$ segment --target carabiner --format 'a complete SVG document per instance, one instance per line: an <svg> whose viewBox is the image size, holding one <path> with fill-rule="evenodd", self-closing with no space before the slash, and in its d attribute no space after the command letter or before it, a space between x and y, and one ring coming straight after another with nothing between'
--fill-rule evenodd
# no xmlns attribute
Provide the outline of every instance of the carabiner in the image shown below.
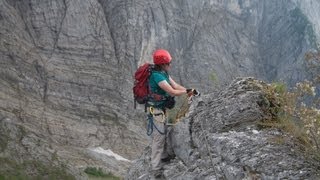
<svg viewBox="0 0 320 180"><path fill-rule="evenodd" d="M154 109L151 105L149 109L150 114L154 115L152 114L154 114Z"/></svg>

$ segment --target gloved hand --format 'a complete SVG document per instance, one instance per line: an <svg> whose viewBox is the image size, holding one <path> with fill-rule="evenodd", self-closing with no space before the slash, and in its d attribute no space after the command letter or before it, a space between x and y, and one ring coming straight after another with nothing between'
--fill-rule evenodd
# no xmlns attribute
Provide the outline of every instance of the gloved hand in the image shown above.
<svg viewBox="0 0 320 180"><path fill-rule="evenodd" d="M193 91L193 95L196 96L200 96L200 92L195 89Z"/></svg>
<svg viewBox="0 0 320 180"><path fill-rule="evenodd" d="M199 96L200 94L197 90L193 89L187 89L186 91L188 95L188 97L195 96Z"/></svg>

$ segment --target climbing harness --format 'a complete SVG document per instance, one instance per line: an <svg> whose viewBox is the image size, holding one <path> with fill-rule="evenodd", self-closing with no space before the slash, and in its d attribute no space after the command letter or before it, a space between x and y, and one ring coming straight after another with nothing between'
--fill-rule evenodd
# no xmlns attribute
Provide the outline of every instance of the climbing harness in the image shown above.
<svg viewBox="0 0 320 180"><path fill-rule="evenodd" d="M162 135L166 134L164 133L166 132L161 132L155 124L154 122L154 118L152 117L157 116L165 116L165 114L163 112L159 113L154 114L156 113L154 113L154 109L151 105L151 107L149 107L149 112L147 116L148 121L147 128L147 135L150 136L153 132L153 128L154 128ZM165 123L165 122L166 121L162 122Z"/></svg>
<svg viewBox="0 0 320 180"><path fill-rule="evenodd" d="M152 133L154 128L162 135L166 134L164 133L166 132L161 132L158 127L154 124L154 116L158 116L163 115L161 116L166 116L165 120L162 122L160 123L165 123L165 125L169 126L173 126L180 122L181 119L188 113L190 106L192 102L192 97L195 97L193 96L187 96L184 98L183 99L181 104L177 110L168 110L170 115L170 111L174 112L175 114L174 116L170 118L164 113L163 112L159 113L154 113L154 108L153 106L149 106L149 112L147 116L148 121L147 128L147 134L149 137ZM195 96L200 96L200 93L197 95Z"/></svg>

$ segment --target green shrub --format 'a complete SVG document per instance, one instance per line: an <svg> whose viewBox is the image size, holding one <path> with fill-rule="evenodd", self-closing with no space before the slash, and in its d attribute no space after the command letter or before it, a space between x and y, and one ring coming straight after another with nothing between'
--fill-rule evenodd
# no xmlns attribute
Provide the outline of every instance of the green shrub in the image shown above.
<svg viewBox="0 0 320 180"><path fill-rule="evenodd" d="M300 83L297 83L295 88L290 92L287 89L285 84L281 83L273 83L263 88L264 93L266 98L268 102L268 106L266 110L270 115L270 118L265 120L257 125L263 128L268 127L272 127L279 128L287 132L293 136L305 151L309 151L315 157L320 157L320 145L319 147L320 139L320 110L316 108L316 104L311 103L307 105L303 103L307 98L315 98L315 89L311 81L305 81Z"/></svg>
<svg viewBox="0 0 320 180"><path fill-rule="evenodd" d="M102 169L101 168L97 169L96 167L87 167L84 172L91 175L97 176L101 176L102 177L107 175L102 171Z"/></svg>
<svg viewBox="0 0 320 180"><path fill-rule="evenodd" d="M86 174L97 177L104 177L105 179L120 180L120 178L115 176L110 172L106 174L106 173L103 172L102 168L91 167L87 167L84 171Z"/></svg>

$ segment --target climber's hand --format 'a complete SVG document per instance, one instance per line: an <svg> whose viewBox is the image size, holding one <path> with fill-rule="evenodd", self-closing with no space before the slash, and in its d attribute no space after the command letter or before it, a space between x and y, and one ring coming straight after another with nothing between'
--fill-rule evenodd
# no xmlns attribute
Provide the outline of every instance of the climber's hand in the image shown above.
<svg viewBox="0 0 320 180"><path fill-rule="evenodd" d="M187 96L190 97L193 95L193 89L186 89Z"/></svg>

